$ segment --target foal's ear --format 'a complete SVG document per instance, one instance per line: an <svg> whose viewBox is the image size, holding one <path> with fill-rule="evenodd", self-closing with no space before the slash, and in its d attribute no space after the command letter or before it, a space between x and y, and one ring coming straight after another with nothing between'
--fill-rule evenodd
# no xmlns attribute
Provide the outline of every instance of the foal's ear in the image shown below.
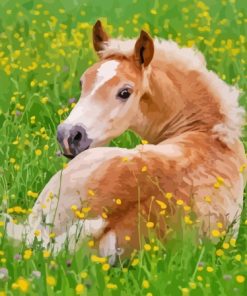
<svg viewBox="0 0 247 296"><path fill-rule="evenodd" d="M153 57L154 53L154 44L152 39L149 35L149 34L142 30L138 39L136 42L135 47L135 53L134 51L135 58L136 62L137 60L138 65L144 65L144 67L147 67L151 61Z"/></svg>
<svg viewBox="0 0 247 296"><path fill-rule="evenodd" d="M107 34L104 30L102 24L100 20L99 21L98 19L93 28L93 43L95 51L97 52L103 49L103 43L109 40L109 38Z"/></svg>

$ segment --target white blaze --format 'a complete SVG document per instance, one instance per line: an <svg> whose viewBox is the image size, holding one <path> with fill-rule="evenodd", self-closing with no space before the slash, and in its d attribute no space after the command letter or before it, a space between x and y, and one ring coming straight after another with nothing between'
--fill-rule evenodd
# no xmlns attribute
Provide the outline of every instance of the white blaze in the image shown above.
<svg viewBox="0 0 247 296"><path fill-rule="evenodd" d="M97 77L96 82L94 86L94 88L91 93L92 96L96 91L99 88L116 75L116 71L119 64L119 62L118 61L110 60L112 61L108 61L102 64L97 71Z"/></svg>
<svg viewBox="0 0 247 296"><path fill-rule="evenodd" d="M91 99L94 95L97 90L116 75L117 71L116 72L119 62L114 60L112 60L104 63L99 67L97 71L97 75L94 86L90 94L86 97L80 99L66 120L63 122L74 125L77 124L81 124L89 129L92 124L93 119L98 117L102 109L102 105L98 103L98 105L94 100L93 104Z"/></svg>

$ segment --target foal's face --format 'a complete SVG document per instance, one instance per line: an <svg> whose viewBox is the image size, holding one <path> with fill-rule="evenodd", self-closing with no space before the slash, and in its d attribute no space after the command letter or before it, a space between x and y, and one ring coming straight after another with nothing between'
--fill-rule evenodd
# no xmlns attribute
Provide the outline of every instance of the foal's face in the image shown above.
<svg viewBox="0 0 247 296"><path fill-rule="evenodd" d="M102 146L125 131L131 125L131 121L138 111L139 101L142 94L142 85L141 72L133 61L125 59L113 59L101 60L88 69L82 76L80 81L82 87L81 96L78 102L68 117L58 128L58 139L63 147L65 155L75 156L82 151L92 147Z"/></svg>
<svg viewBox="0 0 247 296"><path fill-rule="evenodd" d="M146 32L142 31L135 44L133 51L133 55L128 58L122 57L113 57L102 60L91 67L82 75L81 79L82 91L80 99L66 120L58 126L57 137L64 151L64 155L72 158L81 152L89 148L94 147L101 146L107 143L112 139L122 133L132 125L132 121L138 113L140 99L145 90L144 73L152 59L154 51L154 46L151 38ZM109 38L104 30L100 21L97 21L93 28L93 42L94 48L99 55L104 48L104 44L108 42Z"/></svg>

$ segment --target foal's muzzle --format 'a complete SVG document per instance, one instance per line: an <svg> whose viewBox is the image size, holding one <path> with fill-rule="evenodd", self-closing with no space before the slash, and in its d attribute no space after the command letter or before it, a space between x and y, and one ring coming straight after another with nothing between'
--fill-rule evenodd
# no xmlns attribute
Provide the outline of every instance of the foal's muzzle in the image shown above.
<svg viewBox="0 0 247 296"><path fill-rule="evenodd" d="M78 125L74 126L73 126L66 124L60 124L57 129L57 139L63 149L64 153L64 157L65 156L69 158L73 158L81 152L89 148L92 141L92 140L88 138L86 131L83 127Z"/></svg>

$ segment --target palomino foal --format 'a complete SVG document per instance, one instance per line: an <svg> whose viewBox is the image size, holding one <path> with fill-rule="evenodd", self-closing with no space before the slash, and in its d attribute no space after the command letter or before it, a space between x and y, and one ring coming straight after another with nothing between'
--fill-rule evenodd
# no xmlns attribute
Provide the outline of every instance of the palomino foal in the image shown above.
<svg viewBox="0 0 247 296"><path fill-rule="evenodd" d="M141 240L147 233L146 225L157 227L161 235L165 235L167 227L163 216L175 216L177 202L186 206L185 221L192 223L190 212L194 212L200 222L200 234L211 236L218 222L222 223L224 231L231 227L234 235L237 235L245 185L246 158L240 138L243 111L238 104L238 91L224 83L215 73L207 70L202 54L193 49L179 47L171 41L153 41L143 30L137 40L110 40L98 20L93 29L93 43L100 60L82 74L81 81L83 91L77 104L68 117L58 128L57 136L66 156L73 158L69 163L67 168L54 175L39 196L25 225L15 225L9 221L7 228L9 235L19 240L24 236L28 242L32 244L35 230L40 230L41 234L38 238L42 240L45 247L50 247L50 233L54 232L56 236L53 240L55 250L60 250L66 240L73 249L86 236L92 236L98 243L100 256L110 256L113 263L120 247L124 252L140 246ZM132 149L102 147L115 137L122 133L127 129L132 129L149 142Z"/></svg>

